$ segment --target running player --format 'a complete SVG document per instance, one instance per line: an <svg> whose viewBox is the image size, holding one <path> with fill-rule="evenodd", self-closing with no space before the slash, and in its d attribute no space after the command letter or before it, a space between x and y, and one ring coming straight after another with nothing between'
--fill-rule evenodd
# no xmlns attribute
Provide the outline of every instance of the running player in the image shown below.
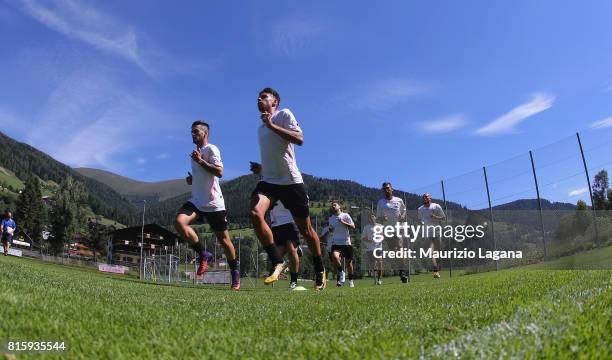
<svg viewBox="0 0 612 360"><path fill-rule="evenodd" d="M9 209L6 209L2 220L0 224L1 242L2 242L4 255L7 256L13 241L13 236L17 226L15 222L12 218L12 215Z"/></svg>
<svg viewBox="0 0 612 360"><path fill-rule="evenodd" d="M354 283L353 278L354 274L353 269L353 248L351 244L350 230L356 228L350 215L341 211L341 207L338 201L332 201L330 210L332 214L329 219L329 226L332 231L331 240L333 245L331 250L332 254L332 260L338 271L337 286L340 287L345 283L345 273L342 266L342 259L344 259L347 264L349 284L349 287L354 287Z"/></svg>
<svg viewBox="0 0 612 360"><path fill-rule="evenodd" d="M280 96L273 88L265 88L258 95L258 106L262 123L258 130L258 138L261 156L262 177L252 194L250 209L250 217L256 234L274 267L273 273L264 280L264 284L271 284L277 281L279 275L283 269L282 260L274 243L273 234L265 219L265 215L268 210L276 201L280 201L290 212L300 232L307 242L313 257L313 261L315 272L315 290L320 291L326 287L325 272L322 261L319 238L311 223L309 213L309 200L301 174L297 166L294 150L294 144L302 145L304 141L303 133L295 118L289 109L279 110Z"/></svg>
<svg viewBox="0 0 612 360"><path fill-rule="evenodd" d="M393 186L388 182L384 182L382 186L384 197L378 201L377 206L376 216L379 222L385 226L390 225L395 226L399 221L404 221L406 214L406 206L401 198L393 196ZM402 264L399 271L402 283L406 283L408 279ZM397 246L395 250L400 250L403 246L403 238L396 238Z"/></svg>
<svg viewBox="0 0 612 360"><path fill-rule="evenodd" d="M372 264L372 267L374 271L375 285L382 285L383 269L383 265L382 258L376 258L373 253L377 250L382 250L382 241L374 241L374 226L382 226L376 222L376 215L370 215L369 219L369 223L365 226L362 232L362 244L366 244L367 257Z"/></svg>
<svg viewBox="0 0 612 360"><path fill-rule="evenodd" d="M297 285L298 276L300 261L299 234L290 212L278 200L270 211L270 222L274 240L281 257L288 253L289 261L290 283L290 290L296 289ZM255 174L261 174L261 164L255 162L251 162L251 171Z"/></svg>
<svg viewBox="0 0 612 360"><path fill-rule="evenodd" d="M436 236L435 231L426 227L431 226L435 226L440 224L440 222L446 219L445 213L440 205L432 202L432 197L428 192L422 195L423 206L422 204L418 209L418 218L425 227L425 234L427 239L429 239L429 246L433 251L441 251L441 240L439 236ZM432 257L433 268L432 269L433 277L437 279L440 278L441 267L439 266L435 257Z"/></svg>
<svg viewBox="0 0 612 360"><path fill-rule="evenodd" d="M234 247L230 239L224 199L219 184L219 179L223 174L223 165L219 149L214 145L208 142L210 125L202 121L195 121L191 128L192 141L196 145L196 149L191 154L191 170L186 179L187 184L192 185L192 197L178 211L175 221L175 227L180 236L189 243L198 256L199 265L196 274L201 275L205 272L209 261L213 260L213 255L207 251L195 232L189 225L205 218L213 231L219 243L223 246L231 273L231 289L240 290L240 274L238 261Z"/></svg>

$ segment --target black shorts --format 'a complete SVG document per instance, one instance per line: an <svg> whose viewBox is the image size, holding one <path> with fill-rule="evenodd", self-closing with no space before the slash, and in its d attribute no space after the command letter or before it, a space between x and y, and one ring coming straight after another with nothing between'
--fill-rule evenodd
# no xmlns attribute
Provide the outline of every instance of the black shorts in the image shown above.
<svg viewBox="0 0 612 360"><path fill-rule="evenodd" d="M341 256L342 257L347 261L351 261L353 258L353 249L352 245L332 245L332 253L335 252L339 252Z"/></svg>
<svg viewBox="0 0 612 360"><path fill-rule="evenodd" d="M294 217L301 218L305 218L309 216L309 200L305 185L302 183L298 184L282 185L271 184L260 180L251 196L254 197L259 194L263 195L271 199L272 203L280 200L284 207L289 210Z"/></svg>
<svg viewBox="0 0 612 360"><path fill-rule="evenodd" d="M287 241L291 241L295 248L299 246L299 234L296 227L293 223L289 223L270 228L272 229L273 237L275 245L280 246L287 246Z"/></svg>
<svg viewBox="0 0 612 360"><path fill-rule="evenodd" d="M8 233L3 233L1 236L1 242L3 243L12 244L13 240L13 235L12 235Z"/></svg>
<svg viewBox="0 0 612 360"><path fill-rule="evenodd" d="M199 221L205 218L208 223L213 231L223 231L227 230L228 226L226 211L224 210L212 212L204 212L198 209L192 202L187 202L178 210L177 214L184 214L190 216L194 214L192 213L197 213Z"/></svg>

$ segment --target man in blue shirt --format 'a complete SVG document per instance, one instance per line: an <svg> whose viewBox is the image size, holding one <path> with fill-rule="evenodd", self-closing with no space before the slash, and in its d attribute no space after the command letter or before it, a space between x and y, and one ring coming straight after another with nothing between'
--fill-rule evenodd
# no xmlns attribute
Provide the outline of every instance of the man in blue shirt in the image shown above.
<svg viewBox="0 0 612 360"><path fill-rule="evenodd" d="M13 240L13 235L15 231L16 227L16 222L12 219L12 215L9 209L6 209L4 216L1 223L0 222L1 241L3 245L4 255L7 256L11 245Z"/></svg>

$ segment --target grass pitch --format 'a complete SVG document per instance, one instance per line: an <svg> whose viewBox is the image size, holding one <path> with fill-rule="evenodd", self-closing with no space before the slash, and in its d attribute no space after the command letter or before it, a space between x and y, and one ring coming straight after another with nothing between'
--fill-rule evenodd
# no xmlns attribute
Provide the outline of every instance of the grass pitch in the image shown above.
<svg viewBox="0 0 612 360"><path fill-rule="evenodd" d="M245 358L262 359L295 358L352 358L542 358L612 358L612 270L559 270L515 269L435 280L426 275L414 276L411 284L401 284L397 278L387 278L382 286L374 286L371 280L359 280L355 289L331 287L322 293L312 292L312 282L302 282L309 290L290 294L282 282L274 288L249 286L249 281L243 279L244 289L236 293L224 287L199 287L145 283L130 279L25 259L1 256L0 262L0 339L68 341L68 351L44 358L121 359ZM34 354L18 354L17 358L40 358Z"/></svg>

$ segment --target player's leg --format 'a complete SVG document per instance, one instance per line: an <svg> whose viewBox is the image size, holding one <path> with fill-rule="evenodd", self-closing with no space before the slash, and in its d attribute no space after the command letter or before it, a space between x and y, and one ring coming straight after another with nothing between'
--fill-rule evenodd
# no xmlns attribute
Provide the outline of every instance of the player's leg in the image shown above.
<svg viewBox="0 0 612 360"><path fill-rule="evenodd" d="M432 257L433 269L433 277L437 279L441 277L439 271L441 270L438 263L437 259L434 257ZM431 238L430 239L430 248L434 251L440 251L440 242L438 237L433 237Z"/></svg>
<svg viewBox="0 0 612 360"><path fill-rule="evenodd" d="M402 283L407 283L408 278L406 274L405 267L405 261L402 257L402 259L398 259L398 264L400 269L399 272L400 279ZM403 250L404 244L404 240L402 237L398 237L397 240L397 246L396 250Z"/></svg>
<svg viewBox="0 0 612 360"><path fill-rule="evenodd" d="M271 199L267 196L261 193L257 193L258 189L252 194L250 208L250 219L257 237L268 255L268 258L274 270L271 275L264 279L264 284L268 285L277 281L280 274L283 269L283 261L279 254L274 242L272 231L265 220L265 215L271 203Z"/></svg>
<svg viewBox="0 0 612 360"><path fill-rule="evenodd" d="M288 241L286 248L289 260L290 282L290 289L297 287L297 283L299 268L299 257L296 245L292 241Z"/></svg>
<svg viewBox="0 0 612 360"><path fill-rule="evenodd" d="M337 281L336 285L340 287L342 286L345 280L345 276L344 271L342 265L342 255L341 248L338 246L332 246L332 263L335 267L337 270Z"/></svg>
<svg viewBox="0 0 612 360"><path fill-rule="evenodd" d="M260 242L264 248L274 244L272 231L265 220L265 215L272 201L266 196L262 194L254 193L251 198L250 209L250 219L254 230Z"/></svg>
<svg viewBox="0 0 612 360"><path fill-rule="evenodd" d="M279 194L279 199L283 204L291 213L299 231L306 240L313 257L313 262L315 273L315 290L322 290L326 287L325 271L322 260L320 244L320 240L311 222L309 214L309 201L304 184L294 184L294 185L283 187Z"/></svg>
<svg viewBox="0 0 612 360"><path fill-rule="evenodd" d="M315 271L315 286L316 290L321 290L325 288L326 283L324 266L323 265L319 238L311 223L310 217L294 217L294 220L301 234L307 242L309 249L313 257L312 259Z"/></svg>
<svg viewBox="0 0 612 360"><path fill-rule="evenodd" d="M287 241L287 235L285 231L287 227L284 225L279 226L271 227L272 232L274 241L274 244L281 259L283 259L287 251L286 245ZM276 265L269 261L269 274L271 275L274 273ZM286 268L286 262L283 260L283 272Z"/></svg>
<svg viewBox="0 0 612 360"><path fill-rule="evenodd" d="M202 275L208 266L208 262L212 260L212 254L205 250L204 246L201 241L200 242L195 231L191 228L190 224L198 220L199 214L197 209L192 203L185 203L179 210L175 218L174 226L176 230L184 241L186 241L195 252L198 257L199 264L196 273L198 275Z"/></svg>
<svg viewBox="0 0 612 360"><path fill-rule="evenodd" d="M348 274L349 286L350 288L354 287L354 277L353 256L353 249L352 245L345 245L343 249L343 253L342 255L345 260Z"/></svg>
<svg viewBox="0 0 612 360"><path fill-rule="evenodd" d="M230 269L231 281L231 288L234 290L240 290L240 273L239 262L236 253L235 248L232 242L228 230L219 231L215 230L214 232L218 242L222 245Z"/></svg>

